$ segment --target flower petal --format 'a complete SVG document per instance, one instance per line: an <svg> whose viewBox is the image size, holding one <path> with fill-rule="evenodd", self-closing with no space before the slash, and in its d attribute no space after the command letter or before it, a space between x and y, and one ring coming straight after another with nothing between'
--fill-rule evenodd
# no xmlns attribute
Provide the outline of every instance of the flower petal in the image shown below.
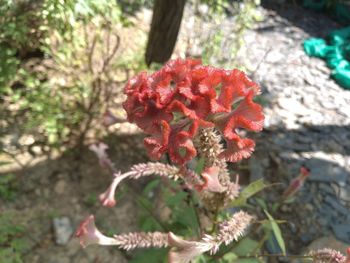
<svg viewBox="0 0 350 263"><path fill-rule="evenodd" d="M116 203L115 196L116 189L120 182L129 176L129 173L122 174L120 173L116 173L118 174L114 174L114 178L112 182L105 192L99 195L99 199L102 205L107 207L111 207L115 206Z"/></svg>
<svg viewBox="0 0 350 263"><path fill-rule="evenodd" d="M213 192L220 192L218 193L225 191L225 187L222 186L219 180L219 178L220 168L215 166L207 168L206 168L201 175L204 178L205 182L202 187L202 190L205 190Z"/></svg>
<svg viewBox="0 0 350 263"><path fill-rule="evenodd" d="M185 240L179 237L178 237L171 232L168 235L168 243L170 247L174 248L169 251L168 258L168 262L171 263L187 263L189 262L196 257L207 251L211 250L213 246L212 244L208 242L190 241Z"/></svg>
<svg viewBox="0 0 350 263"><path fill-rule="evenodd" d="M182 165L187 161L191 160L194 156L196 156L197 152L193 144L193 142L191 138L187 132L182 131L176 135L174 140L172 144L170 145L169 146L169 152L171 160L178 164Z"/></svg>
<svg viewBox="0 0 350 263"><path fill-rule="evenodd" d="M163 154L167 151L168 147L169 140L170 130L169 124L165 121L159 121L158 130L154 135L153 137L149 137L144 139L144 144L146 148L148 154L151 158L155 160L159 160L162 155Z"/></svg>
<svg viewBox="0 0 350 263"><path fill-rule="evenodd" d="M245 138L244 139L237 137L237 138L233 140L227 141L227 149L224 150L218 157L223 158L227 161L232 162L237 162L243 160L241 159L249 158L254 150L255 144L253 140Z"/></svg>
<svg viewBox="0 0 350 263"><path fill-rule="evenodd" d="M85 220L81 222L75 234L75 236L79 238L81 246L85 248L86 247L93 244L106 245L118 245L118 242L113 238L108 237L102 234L96 227L93 215L89 215Z"/></svg>

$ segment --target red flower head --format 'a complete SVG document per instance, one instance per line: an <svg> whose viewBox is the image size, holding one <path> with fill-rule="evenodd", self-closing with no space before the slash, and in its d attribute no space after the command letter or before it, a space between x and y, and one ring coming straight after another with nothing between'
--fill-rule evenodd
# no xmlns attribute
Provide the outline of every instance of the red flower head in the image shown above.
<svg viewBox="0 0 350 263"><path fill-rule="evenodd" d="M244 129L258 132L262 130L264 117L261 106L253 102L253 98L260 92L258 85L252 81L242 72L236 69L232 70L219 69L209 66L203 66L199 60L187 59L179 59L170 61L158 71L150 75L141 73L129 81L124 89L128 99L123 104L129 121L137 124L149 137L145 138L145 145L150 157L157 160L165 153L168 152L172 161L182 165L198 154L193 144L193 139L200 128L215 127L223 134L228 146L220 156L228 161L236 162L249 157L254 149L255 143L247 138L242 138L236 133L237 129Z"/></svg>

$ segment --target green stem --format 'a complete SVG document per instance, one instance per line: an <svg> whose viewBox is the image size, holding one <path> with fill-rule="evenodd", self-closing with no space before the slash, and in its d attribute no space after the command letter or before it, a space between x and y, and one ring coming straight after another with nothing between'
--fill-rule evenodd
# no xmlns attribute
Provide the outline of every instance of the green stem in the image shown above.
<svg viewBox="0 0 350 263"><path fill-rule="evenodd" d="M203 233L202 231L203 231L200 219L200 217L198 209L196 206L192 192L190 194L190 203L192 207L194 210L197 222L198 227L197 230L198 237L201 237Z"/></svg>
<svg viewBox="0 0 350 263"><path fill-rule="evenodd" d="M152 211L143 203L142 198L141 198L138 196L137 202L141 205L144 210L153 218L162 229L163 231L168 232L169 232L169 231L166 226L162 223L154 213L153 211Z"/></svg>
<svg viewBox="0 0 350 263"><path fill-rule="evenodd" d="M212 228L210 232L212 234L216 231L217 227L219 213L219 209L217 208L216 208L214 216L213 224Z"/></svg>

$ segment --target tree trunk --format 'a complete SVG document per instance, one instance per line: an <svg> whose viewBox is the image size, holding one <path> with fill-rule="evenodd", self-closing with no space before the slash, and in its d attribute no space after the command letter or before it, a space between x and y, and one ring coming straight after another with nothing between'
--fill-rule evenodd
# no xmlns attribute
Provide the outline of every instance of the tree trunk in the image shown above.
<svg viewBox="0 0 350 263"><path fill-rule="evenodd" d="M153 62L164 63L170 58L174 48L177 38L183 14L183 12L186 0L155 0L153 10L153 14L151 26L145 55L146 63L149 66Z"/></svg>

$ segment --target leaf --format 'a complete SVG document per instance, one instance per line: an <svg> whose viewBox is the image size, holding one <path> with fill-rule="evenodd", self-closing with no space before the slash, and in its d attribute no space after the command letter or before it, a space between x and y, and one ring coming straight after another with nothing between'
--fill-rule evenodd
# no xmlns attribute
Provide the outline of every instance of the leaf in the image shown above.
<svg viewBox="0 0 350 263"><path fill-rule="evenodd" d="M246 238L241 239L232 251L237 255L240 256L246 256L250 253L254 251L258 245L258 242L248 237L244 237Z"/></svg>
<svg viewBox="0 0 350 263"><path fill-rule="evenodd" d="M238 257L235 253L231 252L227 253L223 256L223 258L224 260L228 262L232 262L238 258Z"/></svg>
<svg viewBox="0 0 350 263"><path fill-rule="evenodd" d="M132 260L128 261L131 263L146 263L150 262L155 263L161 263L165 262L167 255L168 250L166 249L149 249L141 251L134 256Z"/></svg>
<svg viewBox="0 0 350 263"><path fill-rule="evenodd" d="M157 179L153 180L147 184L143 191L143 193L147 195L155 188L159 185L160 181L160 179Z"/></svg>
<svg viewBox="0 0 350 263"><path fill-rule="evenodd" d="M195 171L197 174L201 174L204 168L205 162L205 160L202 156L202 159L201 157L197 163L195 170Z"/></svg>
<svg viewBox="0 0 350 263"><path fill-rule="evenodd" d="M270 222L270 224L271 228L279 246L285 256L286 252L285 243L283 238L282 235L281 231L278 225L272 216L265 210L264 211Z"/></svg>
<svg viewBox="0 0 350 263"><path fill-rule="evenodd" d="M147 215L140 219L140 229L141 227L142 231L149 232L154 231L158 231L162 230L159 225L159 224L154 218Z"/></svg>
<svg viewBox="0 0 350 263"><path fill-rule="evenodd" d="M232 262L239 263L258 263L262 262L258 259L254 258L241 258L243 259L239 259L235 261Z"/></svg>
<svg viewBox="0 0 350 263"><path fill-rule="evenodd" d="M189 231L193 232L194 230L199 228L198 223L195 212L193 208L189 206L183 206L185 207L181 207L181 209L177 209L173 211L175 221L180 224Z"/></svg>
<svg viewBox="0 0 350 263"><path fill-rule="evenodd" d="M167 197L165 202L167 203L165 204L171 208L172 206L176 206L183 202L187 196L188 194L186 192L180 191L182 192L179 192L174 195Z"/></svg>
<svg viewBox="0 0 350 263"><path fill-rule="evenodd" d="M267 210L267 205L264 199L260 198L255 198L255 200L259 206L263 209Z"/></svg>
<svg viewBox="0 0 350 263"><path fill-rule="evenodd" d="M264 183L263 179L261 179L253 182L243 189L243 191L239 194L241 195L230 204L233 206L246 206L248 198L249 198L262 190L268 186Z"/></svg>

